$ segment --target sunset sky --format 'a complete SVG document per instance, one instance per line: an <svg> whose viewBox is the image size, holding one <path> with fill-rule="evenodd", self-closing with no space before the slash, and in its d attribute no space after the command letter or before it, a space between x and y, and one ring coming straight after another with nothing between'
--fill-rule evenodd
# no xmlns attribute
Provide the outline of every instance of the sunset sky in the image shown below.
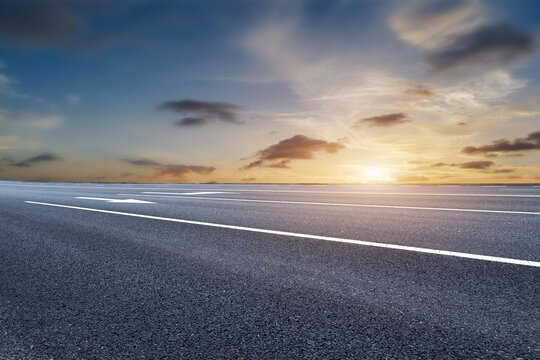
<svg viewBox="0 0 540 360"><path fill-rule="evenodd" d="M0 180L162 182L450 183L540 183L540 58L537 50L540 31L540 2L534 1L120 1L0 1Z"/></svg>

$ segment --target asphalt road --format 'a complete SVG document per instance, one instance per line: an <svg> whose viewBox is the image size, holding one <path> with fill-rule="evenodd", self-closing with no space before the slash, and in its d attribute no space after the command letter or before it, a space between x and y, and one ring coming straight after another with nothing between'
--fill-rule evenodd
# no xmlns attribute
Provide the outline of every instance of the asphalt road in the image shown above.
<svg viewBox="0 0 540 360"><path fill-rule="evenodd" d="M540 359L540 186L483 187L479 186L330 186L182 184L78 184L0 182L0 359L170 358L175 359L436 359Z"/></svg>

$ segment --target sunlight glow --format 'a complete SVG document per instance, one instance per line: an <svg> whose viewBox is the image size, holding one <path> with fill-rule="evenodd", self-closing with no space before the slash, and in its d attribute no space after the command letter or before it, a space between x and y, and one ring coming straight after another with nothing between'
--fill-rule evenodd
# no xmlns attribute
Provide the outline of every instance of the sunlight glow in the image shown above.
<svg viewBox="0 0 540 360"><path fill-rule="evenodd" d="M372 181L377 182L385 182L392 181L392 177L391 179L388 169L380 167L373 167L369 166L371 167L363 167L362 171L360 175L364 180Z"/></svg>

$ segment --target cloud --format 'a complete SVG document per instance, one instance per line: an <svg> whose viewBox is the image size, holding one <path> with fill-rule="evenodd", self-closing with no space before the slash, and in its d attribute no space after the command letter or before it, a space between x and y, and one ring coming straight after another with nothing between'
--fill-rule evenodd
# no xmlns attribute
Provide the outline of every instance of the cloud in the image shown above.
<svg viewBox="0 0 540 360"><path fill-rule="evenodd" d="M494 173L510 173L515 172L515 169L497 169L492 172Z"/></svg>
<svg viewBox="0 0 540 360"><path fill-rule="evenodd" d="M202 174L206 175L212 173L215 169L214 167L202 166L187 165L177 164L170 164L166 165L162 165L156 168L156 175L172 175L178 177L182 177L190 173L195 173Z"/></svg>
<svg viewBox="0 0 540 360"><path fill-rule="evenodd" d="M406 114L402 113L391 113L393 114L388 114L377 116L366 118L359 120L355 126L357 126L361 123L367 123L371 126L380 127L387 127L401 124L410 122L412 121L406 118Z"/></svg>
<svg viewBox="0 0 540 360"><path fill-rule="evenodd" d="M12 43L35 44L42 44L61 43L72 40L74 36L82 31L84 26L82 18L69 8L53 2L27 2L23 1L17 2L8 1L6 2L0 2L0 39Z"/></svg>
<svg viewBox="0 0 540 360"><path fill-rule="evenodd" d="M158 106L158 110L166 110L181 114L191 114L175 122L179 126L202 126L212 121L220 121L228 123L240 124L244 123L239 117L238 111L244 110L242 106L225 102L213 102L196 100L184 99L186 100L174 101L167 101Z"/></svg>
<svg viewBox="0 0 540 360"><path fill-rule="evenodd" d="M89 26L95 16L105 15L111 12L111 5L107 4L108 9L100 2L39 1L0 1L0 42L21 46L59 46L76 50L101 49L128 40L127 35L103 33ZM115 4L114 7L118 8L125 7L124 4Z"/></svg>
<svg viewBox="0 0 540 360"><path fill-rule="evenodd" d="M42 104L46 103L43 99L34 97L14 90L14 86L19 82L14 77L6 75L5 73L0 73L0 93L10 95L8 96L19 98L32 100ZM6 65L2 62L0 62L0 68L6 67L4 66Z"/></svg>
<svg viewBox="0 0 540 360"><path fill-rule="evenodd" d="M536 131L527 135L524 139L520 138L511 141L505 138L496 140L489 144L476 147L474 146L469 146L462 149L462 152L466 154L477 154L482 153L484 154L500 152L509 152L531 150L540 149L540 131Z"/></svg>
<svg viewBox="0 0 540 360"><path fill-rule="evenodd" d="M455 163L448 163L440 162L430 165L432 167L458 167L464 169L486 169L496 164L492 161L469 161L471 162Z"/></svg>
<svg viewBox="0 0 540 360"><path fill-rule="evenodd" d="M80 103L81 99L80 96L79 96L75 94L67 94L66 97L66 101L70 104L76 104Z"/></svg>
<svg viewBox="0 0 540 360"><path fill-rule="evenodd" d="M0 149L8 149L14 147L14 144L18 141L18 137L13 135L0 135Z"/></svg>
<svg viewBox="0 0 540 360"><path fill-rule="evenodd" d="M14 166L21 167L29 167L35 164L43 162L57 161L61 161L63 159L62 158L56 155L49 153L45 153L29 158L28 158L22 161L13 163L12 165Z"/></svg>
<svg viewBox="0 0 540 360"><path fill-rule="evenodd" d="M135 159L123 158L125 159L120 159L123 161L133 165L140 166L157 166L161 164L157 162L149 159L143 159L145 158L139 159Z"/></svg>
<svg viewBox="0 0 540 360"><path fill-rule="evenodd" d="M452 124L437 124L426 126L426 128L435 133L439 135L458 137L469 136L473 134L477 131L476 128L472 126L465 122L459 122Z"/></svg>
<svg viewBox="0 0 540 360"><path fill-rule="evenodd" d="M13 79L4 74L0 73L0 87L5 89L6 88L7 88L12 84L14 83Z"/></svg>
<svg viewBox="0 0 540 360"><path fill-rule="evenodd" d="M462 163L459 167L465 169L485 169L490 167L496 164L492 161L470 161L472 162L466 162Z"/></svg>
<svg viewBox="0 0 540 360"><path fill-rule="evenodd" d="M428 98L433 96L435 94L429 88L423 85L417 84L413 86L408 88L401 92L403 94L408 95L412 95L414 96Z"/></svg>
<svg viewBox="0 0 540 360"><path fill-rule="evenodd" d="M126 162L132 165L145 167L149 167L155 170L155 176L167 176L169 175L181 178L191 173L195 173L205 175L212 173L215 169L215 167L196 165L172 164L163 164L159 162L152 160L143 158L137 159L133 159L125 158L120 161Z"/></svg>
<svg viewBox="0 0 540 360"><path fill-rule="evenodd" d="M205 125L208 123L208 119L207 119L203 117L186 117L176 121L175 124L179 126L186 126L197 127Z"/></svg>
<svg viewBox="0 0 540 360"><path fill-rule="evenodd" d="M258 159L243 167L242 169L248 169L261 166L279 168L288 168L289 163L293 160L300 159L313 159L314 153L323 151L329 153L334 153L346 147L340 141L332 142L311 138L303 135L297 135L290 138L285 139L262 150L257 153ZM271 161L278 161L269 164Z"/></svg>
<svg viewBox="0 0 540 360"><path fill-rule="evenodd" d="M480 4L479 0L448 0L444 1L416 1L398 10L389 20L390 27L394 30L400 39L415 46L426 48L434 48L439 47L447 41L448 36L468 30L478 25L483 21L481 13L482 8Z"/></svg>
<svg viewBox="0 0 540 360"><path fill-rule="evenodd" d="M57 115L42 115L30 113L24 113L17 121L25 126L39 129L44 130L48 130L56 128L63 124L65 120L64 116L56 114Z"/></svg>
<svg viewBox="0 0 540 360"><path fill-rule="evenodd" d="M533 51L533 37L529 34L515 28L509 24L497 24L499 25L486 26L475 29L468 33L456 36L450 44L442 49L432 53L425 59L432 70L437 71L441 71L467 65L505 65L523 56L530 55Z"/></svg>

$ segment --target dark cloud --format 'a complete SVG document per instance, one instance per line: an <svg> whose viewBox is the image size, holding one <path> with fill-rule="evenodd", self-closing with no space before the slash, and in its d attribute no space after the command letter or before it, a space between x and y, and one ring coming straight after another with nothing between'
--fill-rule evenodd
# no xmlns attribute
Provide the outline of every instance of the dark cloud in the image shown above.
<svg viewBox="0 0 540 360"><path fill-rule="evenodd" d="M178 177L182 177L191 173L194 173L206 175L211 173L216 169L212 167L197 165L171 164L163 164L159 162L153 160L141 158L142 159L121 159L121 161L126 162L132 165L152 168L155 172L155 176L165 176L170 175Z"/></svg>
<svg viewBox="0 0 540 360"><path fill-rule="evenodd" d="M90 26L95 17L107 16L119 9L129 7L128 1L124 4L101 1L37 1L21 0L19 1L0 1L0 42L21 46L59 46L76 50L102 49L123 42L132 40L130 36L118 33L104 33Z"/></svg>
<svg viewBox="0 0 540 360"><path fill-rule="evenodd" d="M433 71L441 71L466 65L471 65L478 64L482 65L491 64L497 65L509 63L518 58L531 54L533 51L533 37L529 34L515 28L511 25L507 24L497 24L499 25L481 27L476 29L469 33L458 36L446 47L439 51L430 54L427 58L427 62Z"/></svg>
<svg viewBox="0 0 540 360"><path fill-rule="evenodd" d="M529 150L540 149L540 131L536 131L528 135L524 139L520 138L511 141L505 138L496 140L491 143L492 144L479 146L478 147L472 146L465 147L461 152L468 154L476 154L480 153L487 154L494 152L507 152L522 151Z"/></svg>
<svg viewBox="0 0 540 360"><path fill-rule="evenodd" d="M43 162L58 161L62 160L62 158L56 155L49 153L45 153L29 158L28 158L22 161L13 163L13 166L22 167L29 167L35 164Z"/></svg>
<svg viewBox="0 0 540 360"><path fill-rule="evenodd" d="M496 164L492 161L470 161L472 162L454 163L449 163L439 162L431 165L431 167L458 167L464 169L486 169Z"/></svg>
<svg viewBox="0 0 540 360"><path fill-rule="evenodd" d="M120 159L123 161L133 165L140 166L157 166L161 164L157 162L149 159L140 158L142 159L135 159L123 158L125 159Z"/></svg>
<svg viewBox="0 0 540 360"><path fill-rule="evenodd" d="M459 167L465 169L486 169L496 164L492 161L472 161L470 162L465 162L460 164Z"/></svg>
<svg viewBox="0 0 540 360"><path fill-rule="evenodd" d="M440 162L430 165L433 167L440 167L453 166L457 166L457 164L453 163L449 163Z"/></svg>
<svg viewBox="0 0 540 360"><path fill-rule="evenodd" d="M175 122L176 125L181 126L188 126L199 127L207 124L209 120L203 117L185 117Z"/></svg>
<svg viewBox="0 0 540 360"><path fill-rule="evenodd" d="M37 45L62 43L75 40L74 37L83 31L84 27L84 20L75 12L62 4L53 2L23 1L2 1L0 4L0 39L7 42Z"/></svg>
<svg viewBox="0 0 540 360"><path fill-rule="evenodd" d="M367 123L371 126L382 127L387 127L401 124L410 122L412 121L406 118L406 114L402 113L391 113L393 114L388 114L377 116L366 118L359 120L355 126L359 126L361 122L362 123Z"/></svg>
<svg viewBox="0 0 540 360"><path fill-rule="evenodd" d="M285 139L258 152L257 155L258 159L245 166L241 169L248 169L261 166L279 168L288 168L291 161L298 159L312 159L315 152L323 151L329 153L335 153L345 147L341 141L333 142L328 142L323 140L315 139L302 135L297 135L290 138Z"/></svg>
<svg viewBox="0 0 540 360"><path fill-rule="evenodd" d="M497 169L492 172L494 173L510 173L515 172L515 169Z"/></svg>
<svg viewBox="0 0 540 360"><path fill-rule="evenodd" d="M239 117L238 112L244 109L239 105L223 102L212 102L186 99L185 100L175 101L167 101L161 104L158 108L160 110L166 110L181 114L190 114L174 123L179 126L202 126L212 121L220 121L228 123L240 124L244 123Z"/></svg>

